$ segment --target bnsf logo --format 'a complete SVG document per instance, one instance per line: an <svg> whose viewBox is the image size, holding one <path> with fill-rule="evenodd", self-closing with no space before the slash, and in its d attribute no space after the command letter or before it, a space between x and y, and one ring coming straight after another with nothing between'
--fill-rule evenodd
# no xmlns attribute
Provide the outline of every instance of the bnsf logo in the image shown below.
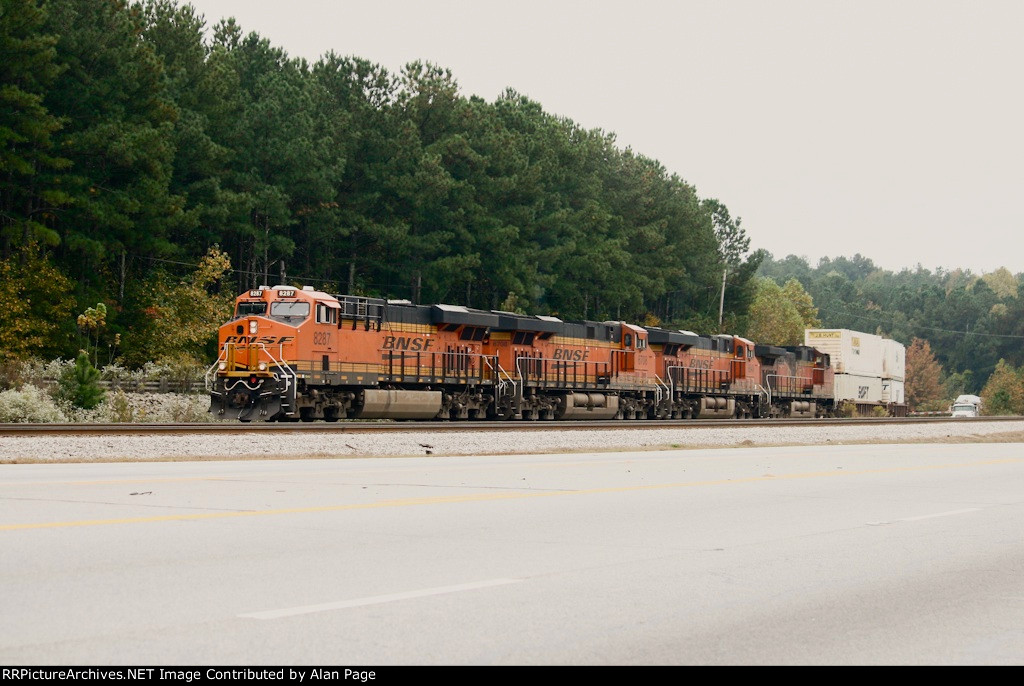
<svg viewBox="0 0 1024 686"><path fill-rule="evenodd" d="M556 349L554 351L553 359L557 360L578 361L585 361L589 359L589 350L585 351L568 349Z"/></svg>
<svg viewBox="0 0 1024 686"><path fill-rule="evenodd" d="M271 336L265 336L261 337L253 336L235 336L233 335L226 338L224 343L245 344L260 344L269 345L284 344L295 339L291 336L284 336L279 338Z"/></svg>
<svg viewBox="0 0 1024 686"><path fill-rule="evenodd" d="M420 337L386 336L383 343L382 349L387 350L396 350L423 351L430 350L435 342L434 340Z"/></svg>

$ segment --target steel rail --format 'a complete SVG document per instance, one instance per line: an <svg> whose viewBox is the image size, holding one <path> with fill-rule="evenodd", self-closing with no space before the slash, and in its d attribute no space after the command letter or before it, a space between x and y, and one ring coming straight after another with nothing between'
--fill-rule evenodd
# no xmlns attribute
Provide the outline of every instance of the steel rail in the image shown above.
<svg viewBox="0 0 1024 686"><path fill-rule="evenodd" d="M581 429L604 430L679 428L707 429L733 427L849 426L908 425L917 424L1024 421L1024 417L1001 417L954 418L950 417L870 418L719 419L659 420L489 421L482 420L440 421L379 421L297 422L247 423L235 422L185 423L94 424L74 423L0 424L0 437L72 434L76 435L159 434L189 433L196 434L221 433L278 433L299 432L352 433L467 432L492 431L547 431Z"/></svg>

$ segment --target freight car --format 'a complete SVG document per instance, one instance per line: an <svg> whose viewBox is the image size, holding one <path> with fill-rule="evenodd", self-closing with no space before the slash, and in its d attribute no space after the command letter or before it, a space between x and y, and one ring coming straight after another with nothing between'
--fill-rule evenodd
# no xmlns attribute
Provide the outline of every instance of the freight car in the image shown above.
<svg viewBox="0 0 1024 686"><path fill-rule="evenodd" d="M446 305L423 305L350 295L336 296L312 289L277 286L251 290L237 297L234 318L219 328L219 356L206 375L212 412L216 418L246 421L336 421L340 419L627 419L791 417L827 416L835 412L834 375L828 355L810 346L768 347L731 334L710 336L614 321L575 321Z"/></svg>
<svg viewBox="0 0 1024 686"><path fill-rule="evenodd" d="M805 334L805 344L830 355L835 375L834 396L836 401L852 407L860 415L886 414L906 417L907 409L905 402L905 347L896 341L872 334L844 329L806 329Z"/></svg>

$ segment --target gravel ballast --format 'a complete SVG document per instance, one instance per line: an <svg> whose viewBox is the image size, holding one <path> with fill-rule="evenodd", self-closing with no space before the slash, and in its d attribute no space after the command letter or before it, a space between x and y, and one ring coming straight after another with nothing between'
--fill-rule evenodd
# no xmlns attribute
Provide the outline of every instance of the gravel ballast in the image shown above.
<svg viewBox="0 0 1024 686"><path fill-rule="evenodd" d="M93 462L216 459L279 459L341 457L514 454L743 447L777 445L828 445L862 443L947 442L1024 442L1024 419L1019 421L954 423L855 425L694 428L657 428L649 425L619 429L582 428L563 430L518 432L514 430L446 433L425 431L377 434L328 432L213 434L38 436L0 438L0 463Z"/></svg>

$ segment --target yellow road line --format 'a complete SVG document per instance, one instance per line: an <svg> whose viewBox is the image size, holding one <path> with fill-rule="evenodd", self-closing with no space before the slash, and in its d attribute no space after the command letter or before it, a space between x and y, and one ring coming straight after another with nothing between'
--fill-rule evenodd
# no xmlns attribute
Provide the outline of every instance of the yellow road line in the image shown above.
<svg viewBox="0 0 1024 686"><path fill-rule="evenodd" d="M874 474L911 472L1016 463L1023 462L1024 458L1007 458L975 462L857 470L841 470L682 482L574 490L533 492L495 493L396 499L367 503L245 511L201 513L141 517L13 524L0 524L0 531L14 531L34 529L45 529L178 521L193 521L294 514L323 513L386 508L553 497L571 495L590 495L711 486L829 477L845 477Z"/></svg>

